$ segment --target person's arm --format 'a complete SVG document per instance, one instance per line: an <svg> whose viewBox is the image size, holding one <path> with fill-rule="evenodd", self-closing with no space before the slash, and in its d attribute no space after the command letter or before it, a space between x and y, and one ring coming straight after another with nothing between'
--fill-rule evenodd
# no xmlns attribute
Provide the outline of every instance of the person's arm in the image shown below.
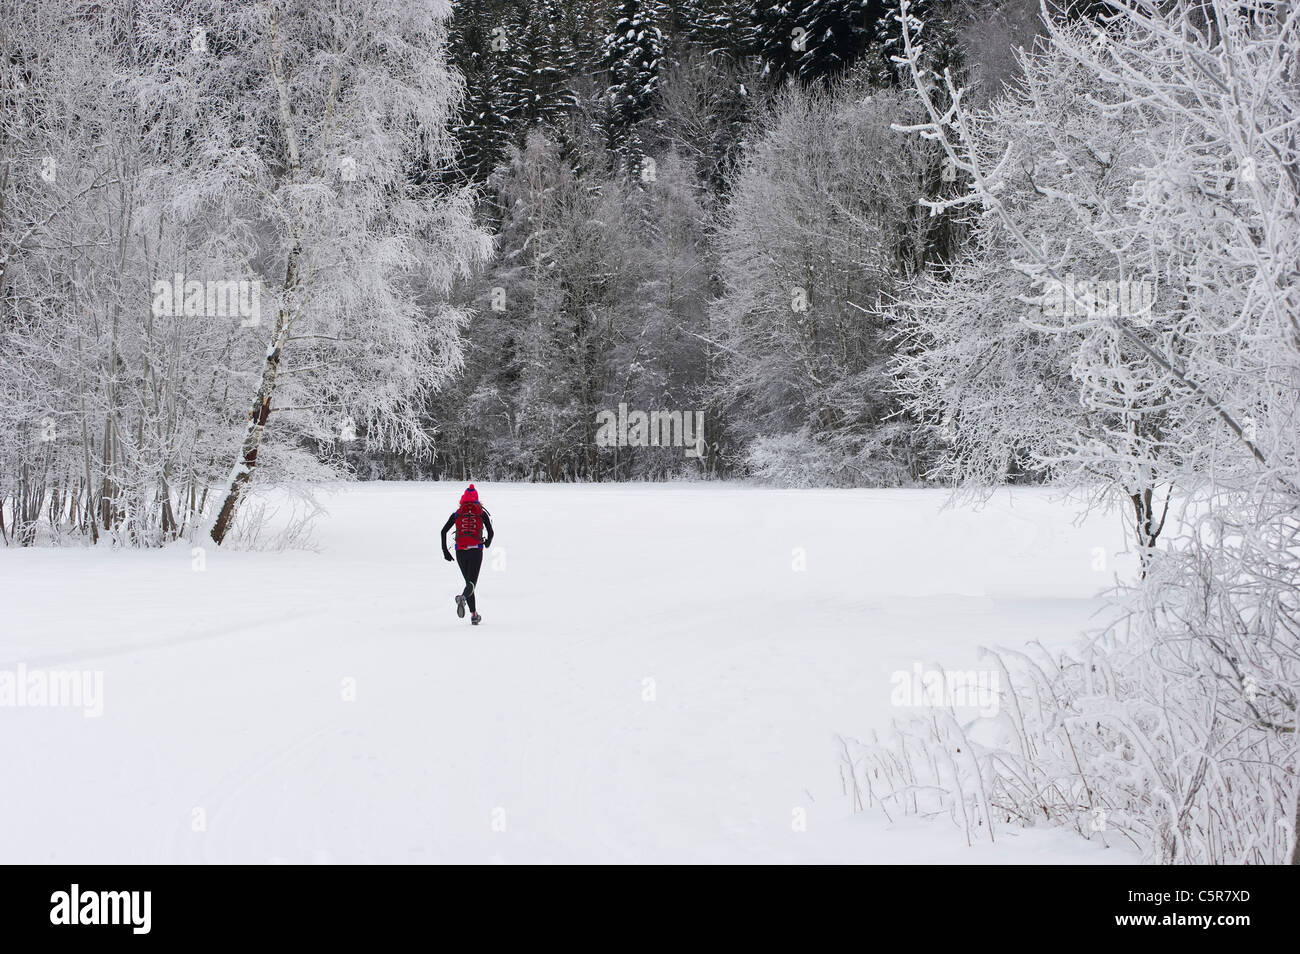
<svg viewBox="0 0 1300 954"><path fill-rule="evenodd" d="M444 525L440 533L440 541L444 558L448 561L452 561L453 558L448 549L446 538L447 532L453 528L456 522L457 513L454 511Z"/></svg>
<svg viewBox="0 0 1300 954"><path fill-rule="evenodd" d="M485 548L490 546L493 538L494 532L489 514L487 510L483 508L482 513L484 528L486 533L483 545Z"/></svg>

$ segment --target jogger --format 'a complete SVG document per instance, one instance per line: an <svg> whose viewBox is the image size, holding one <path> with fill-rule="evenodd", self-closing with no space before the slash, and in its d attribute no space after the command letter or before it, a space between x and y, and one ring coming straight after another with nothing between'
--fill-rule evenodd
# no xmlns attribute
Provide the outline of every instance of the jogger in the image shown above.
<svg viewBox="0 0 1300 954"><path fill-rule="evenodd" d="M466 604L470 609L472 623L476 625L482 620L476 609L476 588L482 561L483 548L490 546L494 533L489 513L480 503L476 489L471 483L462 496L457 510L451 514L441 531L440 539L445 560L452 561L453 557L447 548L446 533L456 527L456 560L466 584L462 593L456 596L457 615L463 618Z"/></svg>

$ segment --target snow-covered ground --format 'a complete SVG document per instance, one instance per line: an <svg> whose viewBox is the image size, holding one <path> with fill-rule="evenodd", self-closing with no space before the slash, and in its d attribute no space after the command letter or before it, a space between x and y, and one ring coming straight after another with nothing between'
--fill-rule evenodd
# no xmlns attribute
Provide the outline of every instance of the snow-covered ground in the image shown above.
<svg viewBox="0 0 1300 954"><path fill-rule="evenodd" d="M1075 525L1076 508L1041 490L1002 491L984 508L941 509L948 497L935 491L784 491L736 485L478 485L498 531L480 580L482 627L454 616L458 572L440 554L435 534L459 497L460 484L370 484L329 492L314 535L320 551L234 552L208 547L200 569L187 544L153 552L71 549L3 550L0 671L102 671L102 716L72 708L0 707L0 862L1132 862L1136 856L1062 831L1014 831L972 849L949 819L887 821L876 810L854 816L840 786L835 734L862 735L909 711L891 706L891 675L920 664L970 668L978 645L1064 644L1095 623L1101 589L1132 568L1119 515L1098 513Z"/></svg>

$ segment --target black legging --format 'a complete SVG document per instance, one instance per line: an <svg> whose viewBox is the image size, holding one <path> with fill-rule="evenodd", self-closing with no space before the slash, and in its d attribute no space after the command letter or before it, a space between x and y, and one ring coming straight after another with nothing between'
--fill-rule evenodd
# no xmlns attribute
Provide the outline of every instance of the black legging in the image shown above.
<svg viewBox="0 0 1300 954"><path fill-rule="evenodd" d="M471 614L476 613L475 589L481 566L483 552L481 547L458 549L456 553L456 560L466 582L463 594L468 604Z"/></svg>

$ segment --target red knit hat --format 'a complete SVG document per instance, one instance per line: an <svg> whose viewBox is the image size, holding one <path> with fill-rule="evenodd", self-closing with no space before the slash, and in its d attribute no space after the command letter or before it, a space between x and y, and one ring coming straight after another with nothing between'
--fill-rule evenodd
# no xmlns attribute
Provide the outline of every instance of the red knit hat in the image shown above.
<svg viewBox="0 0 1300 954"><path fill-rule="evenodd" d="M462 495L460 502L464 504L468 502L478 502L478 494L473 484L471 483Z"/></svg>

